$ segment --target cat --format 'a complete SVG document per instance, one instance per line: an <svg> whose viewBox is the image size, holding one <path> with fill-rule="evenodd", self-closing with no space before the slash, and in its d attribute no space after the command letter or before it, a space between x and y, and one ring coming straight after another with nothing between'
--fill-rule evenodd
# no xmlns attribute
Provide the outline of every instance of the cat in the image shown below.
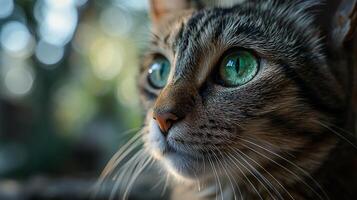
<svg viewBox="0 0 357 200"><path fill-rule="evenodd" d="M357 66L353 66L356 56L353 52L357 12L356 1L340 1L323 2L312 0L265 0L246 1L229 7L207 7L201 1L186 0L151 0L151 13L153 36L148 49L142 59L139 81L141 99L146 112L144 127L126 148L140 140L144 141L143 149L139 151L142 155L134 157L140 173L150 162L157 162L173 179L171 199L326 199L352 200L357 197L357 151L355 139L355 83ZM119 160L122 150L109 166Z"/></svg>

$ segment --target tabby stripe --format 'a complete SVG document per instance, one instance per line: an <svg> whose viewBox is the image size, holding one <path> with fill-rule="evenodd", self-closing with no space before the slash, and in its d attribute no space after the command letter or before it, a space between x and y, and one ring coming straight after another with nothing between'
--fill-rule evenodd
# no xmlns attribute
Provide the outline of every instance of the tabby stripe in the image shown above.
<svg viewBox="0 0 357 200"><path fill-rule="evenodd" d="M192 42L190 41L197 42L197 40L201 35L207 27L211 20L212 21L213 19L217 19L220 14L221 16L221 13L213 12L216 10L213 10L200 18L201 23L195 23L200 20L196 18L191 19L188 24L186 29L188 30L185 34L190 36L188 38L187 36L188 43ZM195 33L193 34L189 34L193 32ZM192 21L196 21L195 22L194 24ZM193 41L192 39L189 39L193 37ZM189 55L191 54L187 54L185 55ZM185 58L184 60L186 60Z"/></svg>
<svg viewBox="0 0 357 200"><path fill-rule="evenodd" d="M202 24L197 31L194 37L194 40L192 41L197 41L197 39L201 36L202 32L207 29L207 26L215 21L216 21L220 20L220 16L221 18L224 13L223 14L223 10L219 9L214 9L216 10L212 10L212 12L208 14L208 15L204 20Z"/></svg>
<svg viewBox="0 0 357 200"><path fill-rule="evenodd" d="M269 120L273 127L277 127L289 131L288 135L290 136L294 135L294 137L306 137L309 139L318 135L322 133L313 132L309 131L302 131L299 129L300 127L295 126L288 118L282 115L275 113L270 113L263 116L268 119L270 119Z"/></svg>
<svg viewBox="0 0 357 200"><path fill-rule="evenodd" d="M296 39L301 40L303 40L301 36L305 36L305 38L310 38L310 34L306 32L306 30L300 26L296 26L297 22L286 18L282 19L275 13L273 13L269 10L264 10L258 11L263 15L261 16L266 16L265 19L264 19L259 16L253 16L251 13L257 12L257 9L251 8L253 9L242 10L238 10L237 17L246 19L250 19L250 21L255 21L259 19L263 22L267 21L267 19L269 19L270 23L266 23L271 25L272 23L277 24L283 25L283 23L287 30L295 30L289 33L289 34L293 33L297 36ZM265 34L265 38L272 38L272 34L277 34L275 33L267 33L266 30L265 25L267 24L262 24L259 26L254 27L254 29L261 29L260 32ZM312 46L308 46L311 44L304 41L301 41L296 43L300 46L299 47L302 45L306 48L311 49L315 48ZM273 37L274 39L281 40L285 40L286 38L277 37ZM275 43L279 44L279 41ZM236 7L235 9L239 8L240 7ZM299 48L298 48L294 50L301 49Z"/></svg>
<svg viewBox="0 0 357 200"><path fill-rule="evenodd" d="M195 6L197 9L201 9L204 8L204 5L202 1L200 0L192 0L195 5Z"/></svg>
<svg viewBox="0 0 357 200"><path fill-rule="evenodd" d="M167 34L164 39L164 41L165 45L169 46L169 43L168 42L171 35L172 34Z"/></svg>
<svg viewBox="0 0 357 200"><path fill-rule="evenodd" d="M216 25L214 29L215 31L214 38L212 39L217 40L218 40L219 36L223 33L224 28L222 27L226 25L227 21L226 17L224 17L217 25L217 27Z"/></svg>
<svg viewBox="0 0 357 200"><path fill-rule="evenodd" d="M330 139L325 132L318 135L314 134L317 137L312 137L312 139L303 147L299 149L293 150L289 152L283 152L279 154L282 158L276 157L274 159L270 157L270 158L274 160L274 162L269 161L267 164L266 164L262 166L266 169L277 169L278 171L283 170L273 162L280 163L279 164L289 169L296 174L306 181L311 187L322 192L321 189L316 186L310 179L309 177L305 178L305 174L301 174L302 172L291 164L289 162L294 163L296 165L300 167L299 163L295 162L302 158L306 157L306 151L311 152L311 149L304 149L304 147L312 147L317 150L317 144L320 147L325 144L325 140ZM318 196L315 193L311 192L314 196ZM321 196L323 196L323 193L321 193ZM290 162L285 161L287 160ZM305 186L304 184L301 185ZM286 160L284 160L285 157Z"/></svg>
<svg viewBox="0 0 357 200"><path fill-rule="evenodd" d="M172 46L174 54L176 54L176 49L178 49L178 46L180 38L184 37L183 36L183 31L185 26L184 22L183 24L182 22L180 27L179 30L176 35Z"/></svg>
<svg viewBox="0 0 357 200"><path fill-rule="evenodd" d="M190 42L191 33L196 31L197 27L199 24L198 22L207 15L202 11L199 11L191 17L191 19L187 22L186 26L182 32L182 36L180 40L176 43L179 44L179 53L181 53L177 56L177 60L182 62L183 61L187 60L186 58L185 60L185 55L182 55L182 53L188 51ZM179 63L176 64L175 76L179 76L179 74L183 71L182 67L177 67L181 64Z"/></svg>
<svg viewBox="0 0 357 200"><path fill-rule="evenodd" d="M182 51L186 49L188 45L189 41L190 33L191 31L195 31L195 28L198 21L204 16L204 12L199 12L195 14L194 14L191 19L187 22L186 27L184 29L180 43L181 49L180 47L180 51Z"/></svg>
<svg viewBox="0 0 357 200"><path fill-rule="evenodd" d="M326 140L331 139L332 136L330 135L325 131L322 132L318 134L316 134L310 133L311 136L307 143L301 147L293 150L291 150L288 152L282 152L278 155L280 155L283 157L281 158L277 157L275 160L276 162L282 164L284 167L284 164L288 165L292 165L290 163L286 162L283 158L285 158L290 157L295 159L291 160L287 159L288 160L292 163L298 164L294 162L301 158L306 157L307 152L312 152L312 148L317 149L323 145L326 145ZM306 136L309 133L305 133ZM305 147L310 147L308 148Z"/></svg>
<svg viewBox="0 0 357 200"><path fill-rule="evenodd" d="M196 27L196 34L190 37L194 38L189 41L193 43L192 44L191 46L189 45L185 52L180 52L183 54L181 58L180 59L182 62L178 64L185 63L179 67L180 71L176 70L175 75L178 76L183 70L190 71L196 69L191 67L195 65L195 62L197 62L197 58L191 56L194 55L191 52L195 51L196 43L205 31L207 27L211 24L215 23L223 13L219 12L213 12L212 10L212 13L207 14L205 18L203 18L200 24ZM187 67L182 67L185 66Z"/></svg>
<svg viewBox="0 0 357 200"><path fill-rule="evenodd" d="M330 114L334 114L342 112L342 110L338 108L334 108L325 104L323 99L320 98L306 83L293 68L289 67L289 65L283 63L281 68L287 78L291 79L297 86L299 90L299 95L303 98L308 100L309 105L310 105L314 108L322 112L326 112Z"/></svg>

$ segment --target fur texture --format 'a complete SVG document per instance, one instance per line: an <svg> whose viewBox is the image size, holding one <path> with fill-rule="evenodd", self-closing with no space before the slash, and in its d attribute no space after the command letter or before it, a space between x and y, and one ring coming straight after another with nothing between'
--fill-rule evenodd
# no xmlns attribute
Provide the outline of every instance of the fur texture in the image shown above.
<svg viewBox="0 0 357 200"><path fill-rule="evenodd" d="M143 137L145 148L175 178L184 181L173 185L173 199L213 199L217 197L225 199L353 199L356 195L356 147L354 142L353 129L345 130L351 117L351 81L340 77L348 73L351 69L349 57L343 54L343 49L334 49L329 46L328 31L319 28L313 14L315 8L322 5L317 1L262 1L256 0L225 8L214 8L196 9L192 8L180 11L158 10L153 29L153 36L150 47L143 59L139 82L143 103L147 113ZM214 79L223 54L232 49L247 49L255 53L259 58L260 68L256 78L241 87L225 87L216 83ZM158 55L166 57L172 63L168 84L161 90L151 87L147 80L148 69L153 61ZM170 129L167 135L162 134L152 114L172 112L179 118Z"/></svg>

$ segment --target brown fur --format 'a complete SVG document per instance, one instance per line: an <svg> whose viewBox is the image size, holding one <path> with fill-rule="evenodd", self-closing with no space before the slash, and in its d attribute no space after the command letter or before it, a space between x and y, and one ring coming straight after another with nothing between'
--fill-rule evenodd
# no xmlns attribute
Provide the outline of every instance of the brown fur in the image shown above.
<svg viewBox="0 0 357 200"><path fill-rule="evenodd" d="M212 82L212 75L224 52L234 46L228 36L212 39L208 30L202 32L203 36L196 41L199 49L191 52L186 61L181 60L184 51L189 51L189 46L182 51L175 49L176 42L192 18L197 17L197 12L193 10L173 11L173 6L158 9L154 0L152 5L153 31L153 37L150 48L143 60L139 84L142 92L142 100L147 111L146 124L155 123L152 119L154 113L174 112L179 119L171 128L169 134L165 139L193 159L182 158L188 167L172 164L171 168L176 168L174 173L185 179L201 181L202 187L208 187L216 182L214 176L220 176L225 189L231 187L233 178L245 199L259 199L259 195L264 199L272 199L279 198L279 193L283 199L349 199L356 195L357 174L356 149L347 140L353 143L353 137L349 138L342 129L348 127L346 121L351 113L349 109L331 113L319 110L300 95L301 91L294 79L285 75L273 51L257 48L252 44L242 42L244 48L252 48L262 60L262 72L257 75L256 80L238 88L227 88ZM292 65L298 69L301 74L309 74L311 67L319 68L322 76L305 81L315 87L317 83L325 81L327 86L315 90L324 103L338 110L347 106L346 101L353 103L352 90L343 88L344 83L339 84L339 77L335 78L328 69L331 63L344 63L348 58L332 60L327 64L321 61L318 66L300 66L300 61L291 61ZM162 90L151 88L147 81L147 71L157 54L165 56L171 63L171 70L168 83ZM175 185L173 199L209 199L219 195L226 198L233 197L231 190L229 195L216 188L214 192L198 197L193 186ZM165 165L172 159L167 157L167 151L154 149L149 133L144 138L148 151L156 155L157 159ZM192 8L182 2L178 8ZM317 55L318 59L322 60L329 55ZM258 179L253 175L259 173L264 179ZM189 197L179 196L186 190ZM316 31L317 38L320 31ZM208 24L207 29L212 28Z"/></svg>

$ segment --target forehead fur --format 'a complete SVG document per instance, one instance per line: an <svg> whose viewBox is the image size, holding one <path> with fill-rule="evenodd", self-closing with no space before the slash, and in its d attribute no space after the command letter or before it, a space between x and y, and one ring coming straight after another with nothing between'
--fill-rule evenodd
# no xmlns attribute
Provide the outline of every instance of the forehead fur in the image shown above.
<svg viewBox="0 0 357 200"><path fill-rule="evenodd" d="M333 92L328 88L333 88L334 80L326 64L325 53L322 48L324 44L319 31L319 27L315 25L311 9L318 5L318 1L309 0L305 1L295 1L289 0L285 1L277 0L267 1L258 0L246 2L229 8L207 8L185 15L185 20L177 19L157 27L162 38L169 38L169 40L155 39L157 46L165 51L164 55L171 54L168 58L172 65L172 71L168 82L175 84L180 80L197 83L195 87L200 87L209 76L222 55L230 48L240 48L252 50L261 58L282 67L286 76L293 78L303 91L311 90L311 96L330 97L339 101L342 96ZM168 27L176 27L175 31L172 31L165 35L163 30ZM331 80L324 85L319 84L321 80ZM320 98L314 98L314 102Z"/></svg>
<svg viewBox="0 0 357 200"><path fill-rule="evenodd" d="M249 1L245 3L237 5L231 8L209 8L194 12L186 12L178 17L172 17L160 26L158 26L156 32L164 38L169 36L175 35L170 42L165 43L177 54L178 59L190 61L186 55L198 54L197 50L201 50L212 47L208 43L213 43L222 46L240 46L244 48L251 48L258 52L274 58L284 59L294 63L299 63L307 58L309 54L313 56L315 60L323 61L320 51L321 51L320 34L313 22L313 17L308 10L317 5L319 1L283 1L275 0L273 1Z"/></svg>

